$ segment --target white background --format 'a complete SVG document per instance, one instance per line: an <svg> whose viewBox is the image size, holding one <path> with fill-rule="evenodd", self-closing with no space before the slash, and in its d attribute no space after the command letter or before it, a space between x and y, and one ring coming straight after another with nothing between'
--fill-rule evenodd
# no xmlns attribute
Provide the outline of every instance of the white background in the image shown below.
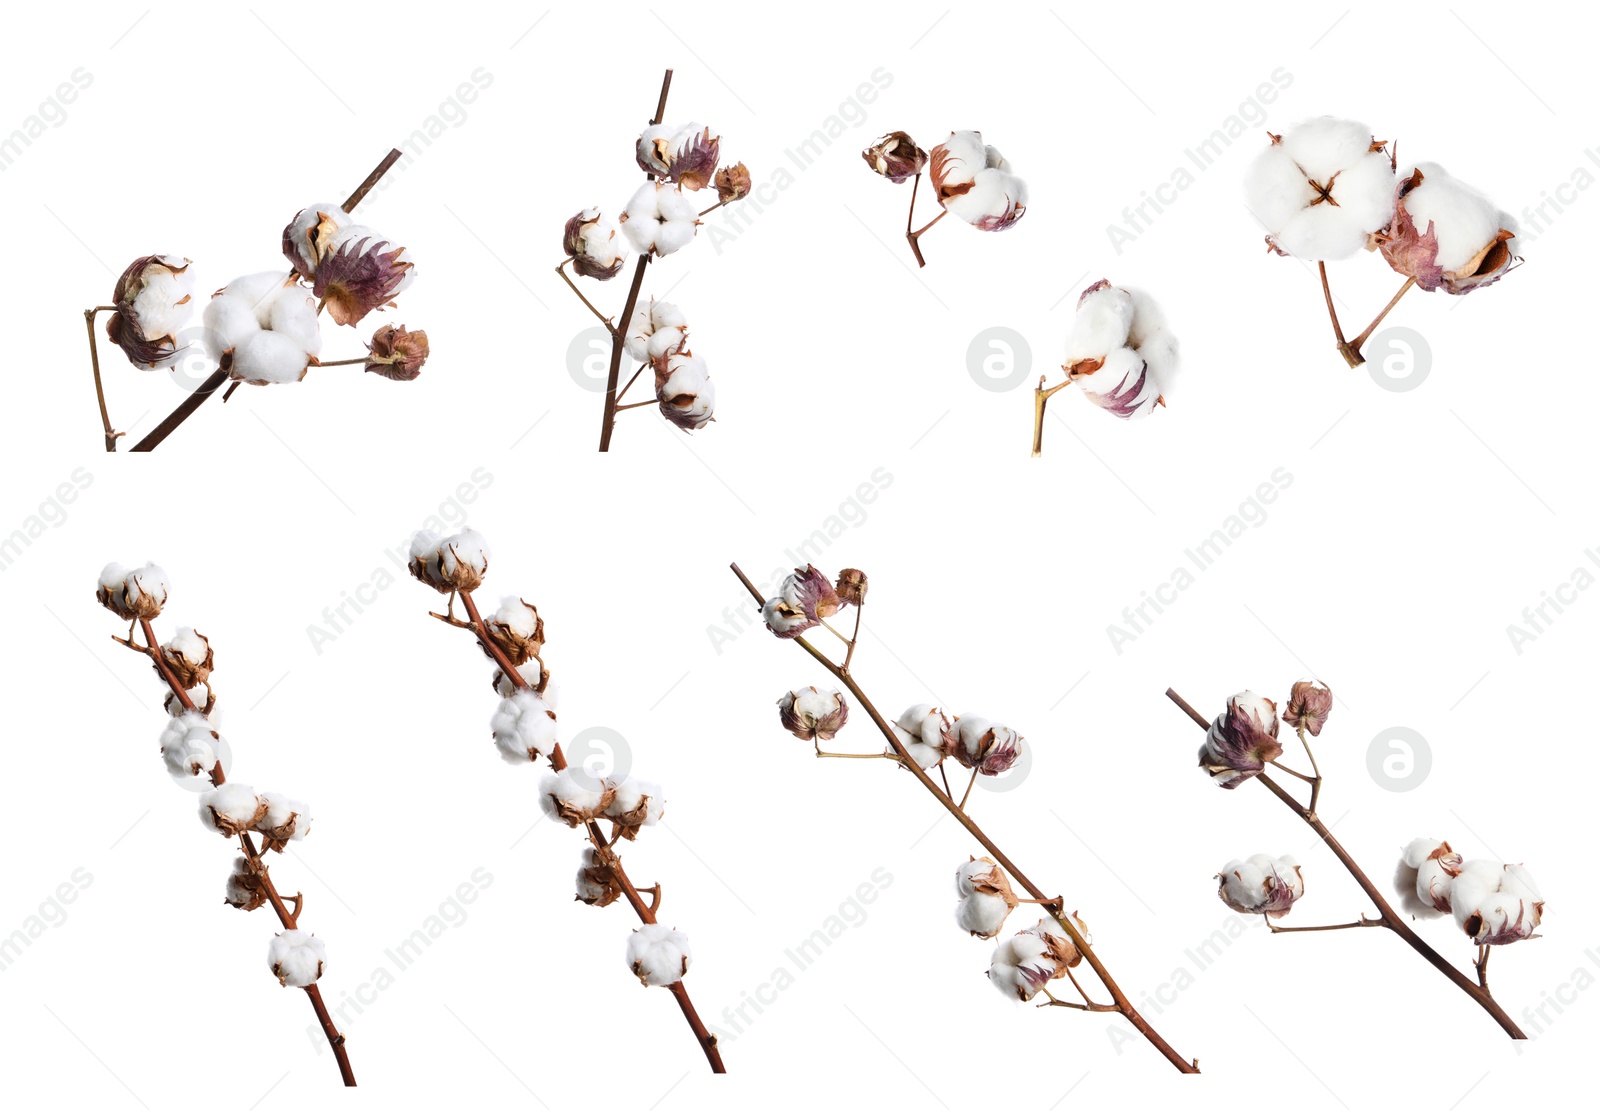
<svg viewBox="0 0 1600 1120"><path fill-rule="evenodd" d="M6 1090L21 1110L303 1109L313 1115L449 1108L663 1113L1182 1107L1202 1116L1259 1107L1504 1111L1578 1084L1600 1005L1588 817L1593 791L1592 662L1600 594L1584 594L1520 651L1506 629L1592 559L1591 420L1599 389L1585 358L1598 192L1584 191L1525 250L1527 266L1469 302L1416 292L1392 319L1427 339L1432 372L1417 390L1392 393L1335 354L1313 273L1264 253L1239 181L1264 132L1325 111L1357 117L1522 212L1591 164L1590 37L1563 12L1541 8L1511 28L1488 6L1201 10L887 6L452 9L288 4L249 10L59 6L14 17L0 132L19 126L79 66L93 82L0 176L7 207L9 399L1 531L31 541L5 568L10 725L0 932L18 928L79 867L93 882L0 976ZM1014 792L977 794L973 811L1032 877L1082 911L1111 970L1206 1077L1181 1080L1142 1042L1113 1045L1105 1018L1007 1005L983 978L989 949L954 928L951 871L973 846L908 777L872 762L819 762L777 726L773 698L819 678L802 652L753 630L718 645L709 630L743 602L730 559L764 582L808 535L838 529L818 563L865 568L873 583L858 676L886 710L924 698L1006 719L1030 738L1032 770ZM104 301L125 262L150 251L193 257L207 293L239 273L279 266L278 231L302 204L344 196L384 153L442 111L457 119L362 208L420 262L396 319L429 330L434 358L409 386L342 368L208 405L155 456L112 461L101 452L79 309ZM1219 793L1192 764L1200 733L1161 695L1170 684L1210 715L1240 687L1278 697L1308 671L1330 680L1340 701L1322 741L1325 819L1384 886L1399 844L1443 835L1468 855L1526 861L1550 898L1541 940L1495 951L1493 988L1517 1019L1548 998L1561 1013L1520 1049L1396 938L1377 929L1271 939L1257 927L1203 971L1186 954L1229 921L1209 877L1255 850L1299 854L1309 886L1297 921L1349 921L1364 900L1307 830L1260 788ZM639 990L620 962L631 915L570 902L578 839L535 818L535 769L504 767L488 742L489 671L469 639L426 618L442 602L387 558L430 515L483 530L495 554L486 596L516 592L541 608L566 729L615 728L672 806L628 861L696 947L689 991L713 1025L784 967L794 979L739 1036L722 1026L730 1078L712 1079L668 995ZM682 305L719 389L718 423L683 437L645 408L622 416L612 455L594 455L601 399L568 376L568 344L591 320L553 274L561 222L581 205L621 206L639 178L629 152L668 64L678 68L667 116L712 122L766 190L735 229L652 266L645 289ZM330 948L330 1003L387 966L395 980L347 1026L361 1096L342 1095L303 998L277 990L263 964L270 919L219 905L230 856L157 764L160 686L91 597L94 574L108 558L166 565L175 587L160 633L191 623L211 636L236 777L311 801L314 835L273 865ZM1052 399L1043 460L1027 457L1032 396L976 385L965 354L979 332L1005 325L1028 338L1034 372L1054 372L1076 292L1102 275L1155 292L1181 336L1186 376L1160 416L1124 425L1067 391ZM1031 183L1029 215L1003 236L942 223L918 273L900 236L908 191L869 176L856 153L882 131L904 127L925 144L977 126ZM1264 117L1120 253L1106 232L1281 67L1293 79ZM1136 640L1116 647L1107 633L1281 467L1293 482ZM140 435L183 394L164 374L134 371L113 350L105 361L114 421ZM1368 744L1398 725L1431 745L1426 779L1400 794L1371 776ZM494 882L406 972L385 958L481 867ZM893 884L805 971L786 958L881 868ZM1398 283L1380 259L1332 269L1354 331ZM785 155L837 114L853 123L804 171ZM354 595L368 602L329 642L310 629ZM479 67L493 79L464 110L440 108ZM1426 933L1465 967L1467 940L1442 921ZM337 330L325 357L359 354L356 332ZM839 749L877 748L860 718ZM614 311L627 281L587 289ZM850 500L881 469L870 505Z"/></svg>

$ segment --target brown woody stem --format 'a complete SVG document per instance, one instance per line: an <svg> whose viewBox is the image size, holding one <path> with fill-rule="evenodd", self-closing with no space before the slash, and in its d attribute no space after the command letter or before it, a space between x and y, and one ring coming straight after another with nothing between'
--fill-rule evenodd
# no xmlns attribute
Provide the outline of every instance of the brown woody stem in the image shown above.
<svg viewBox="0 0 1600 1120"><path fill-rule="evenodd" d="M1410 927L1323 823L1316 813L1300 803L1262 771L1254 778L1310 826L1377 908L1383 924L1484 1009L1512 1039L1526 1039L1525 1035L1506 1011L1491 997L1485 984L1475 982L1448 962ZM1165 695L1201 727L1208 728L1211 724L1171 688Z"/></svg>
<svg viewBox="0 0 1600 1120"><path fill-rule="evenodd" d="M1034 401L1034 418L1032 452L1032 457L1040 457L1042 453L1042 434L1047 402L1049 398L1071 383L1070 379L1050 388L1045 388L1045 379L1042 375L1035 390Z"/></svg>
<svg viewBox="0 0 1600 1120"><path fill-rule="evenodd" d="M85 316L96 395L104 430L107 452L116 451L116 441L123 433L116 432L110 423L98 358L97 341L95 329L97 314L103 311L114 311L115 307L102 306L85 310Z"/></svg>
<svg viewBox="0 0 1600 1120"><path fill-rule="evenodd" d="M888 723L857 683L849 670L829 659L803 637L787 639L793 641L846 687L874 723L904 767L1011 876L1033 898L1050 898L984 832L913 760ZM1117 1011L1181 1073L1199 1073L1198 1063L1183 1059L1144 1018L1120 988L1063 906L1046 904L1045 908L1059 924L1105 987ZM736 564L730 564L731 570L758 603L764 602L760 592Z"/></svg>
<svg viewBox="0 0 1600 1120"><path fill-rule="evenodd" d="M1408 277L1401 287L1374 319L1350 344L1358 356L1361 348L1384 319L1406 293L1416 284L1415 277Z"/></svg>
<svg viewBox="0 0 1600 1120"><path fill-rule="evenodd" d="M925 267L926 263L920 248L920 237L940 221L948 214L947 210L941 209L939 214L932 220L920 228L914 231L910 229L908 215L908 228L906 236L910 244L919 267ZM913 207L915 199L915 187L913 197Z"/></svg>
<svg viewBox="0 0 1600 1120"><path fill-rule="evenodd" d="M577 286L574 280L566 273L565 268L574 258L569 257L558 264L555 269L567 285L586 307L590 310L606 329L608 333L614 334L616 329L608 318L604 316L582 292Z"/></svg>
<svg viewBox="0 0 1600 1120"><path fill-rule="evenodd" d="M293 930L297 928L296 921L302 907L302 896L295 897L295 910L291 913L271 881L270 874L248 833L241 833L239 839L247 860L258 875L263 888L284 929ZM345 1040L331 1019L317 986L313 984L304 988L335 1057L345 1087L356 1087L355 1076L345 1048ZM142 651L151 658L158 671L186 711L193 712L198 709L166 661L150 620L140 619L139 623L145 638L145 647ZM221 785L227 780L220 760L214 766L210 776L213 785Z"/></svg>
<svg viewBox="0 0 1600 1120"><path fill-rule="evenodd" d="M228 378L225 372L218 368L175 409L148 434L130 449L136 452L147 452L153 450L216 392ZM342 208L348 213L355 209L402 155L400 150L392 149L347 199ZM290 279L297 274L291 269Z"/></svg>

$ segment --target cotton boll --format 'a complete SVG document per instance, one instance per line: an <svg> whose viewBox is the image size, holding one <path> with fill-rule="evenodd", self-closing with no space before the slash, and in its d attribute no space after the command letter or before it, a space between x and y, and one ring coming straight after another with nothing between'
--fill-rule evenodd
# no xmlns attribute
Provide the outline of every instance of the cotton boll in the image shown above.
<svg viewBox="0 0 1600 1120"><path fill-rule="evenodd" d="M632 196L622 212L621 219L621 229L635 250L641 253L648 253L653 249L656 231L660 221L660 215L656 205L657 183L645 182Z"/></svg>
<svg viewBox="0 0 1600 1120"><path fill-rule="evenodd" d="M1374 148L1372 134L1361 123L1325 117L1302 123L1273 138L1272 147L1254 160L1244 183L1247 205L1268 230L1268 243L1281 254L1308 260L1329 260L1346 258L1371 245L1371 236L1388 224L1392 212L1395 180L1388 156Z"/></svg>
<svg viewBox="0 0 1600 1120"><path fill-rule="evenodd" d="M963 899L958 903L955 914L958 926L978 938L987 939L997 936L1001 931L1013 907L1000 895L976 894Z"/></svg>
<svg viewBox="0 0 1600 1120"><path fill-rule="evenodd" d="M1003 870L986 857L963 862L956 871L956 888L961 901L956 910L956 919L959 926L975 936L986 939L997 935L1010 913L1017 906L1017 898Z"/></svg>
<svg viewBox="0 0 1600 1120"><path fill-rule="evenodd" d="M131 570L113 562L105 567L100 574L96 597L101 604L124 620L151 620L159 616L168 597L169 587L166 575L160 567L150 564Z"/></svg>
<svg viewBox="0 0 1600 1120"><path fill-rule="evenodd" d="M269 900L262 879L244 856L234 858L232 871L226 883L224 901L235 908L247 911L257 909Z"/></svg>
<svg viewBox="0 0 1600 1120"><path fill-rule="evenodd" d="M998 944L993 954L987 975L998 990L1012 1000L1025 1002L1031 1000L1057 973L1058 964L1047 955L1045 943L1039 938L1025 931Z"/></svg>
<svg viewBox="0 0 1600 1120"><path fill-rule="evenodd" d="M284 335L311 357L319 357L322 347L322 339L316 301L307 290L297 285L283 289L273 301L269 311L269 327L271 331Z"/></svg>
<svg viewBox="0 0 1600 1120"><path fill-rule="evenodd" d="M686 352L672 355L666 361L667 376L658 386L657 394L660 410L665 417L685 430L698 430L712 421L715 404L715 390L708 373L705 361Z"/></svg>
<svg viewBox="0 0 1600 1120"><path fill-rule="evenodd" d="M304 377L309 365L309 355L302 347L287 335L267 330L250 335L232 351L226 372L235 380L257 385L296 383Z"/></svg>
<svg viewBox="0 0 1600 1120"><path fill-rule="evenodd" d="M1458 926L1465 930L1486 899L1499 892L1504 873L1504 865L1491 860L1466 860L1451 886L1450 899L1452 916Z"/></svg>
<svg viewBox="0 0 1600 1120"><path fill-rule="evenodd" d="M1428 232L1430 222L1438 244L1436 263L1446 272L1459 272L1490 243L1502 227L1498 208L1480 192L1448 174L1440 165L1421 162L1413 170L1423 172L1423 181L1404 195L1403 205L1419 231Z"/></svg>
<svg viewBox="0 0 1600 1120"><path fill-rule="evenodd" d="M955 216L984 231L998 231L1008 228L1021 218L1026 208L1027 192L1025 183L1016 176L1000 169L986 168L978 171L967 190L951 196L945 203L946 209Z"/></svg>
<svg viewBox="0 0 1600 1120"><path fill-rule="evenodd" d="M1077 312L1067 339L1066 365L1071 366L1083 360L1102 358L1111 351L1126 344L1136 310L1133 295L1127 290L1111 286L1104 280L1082 293L1077 308Z"/></svg>
<svg viewBox="0 0 1600 1120"><path fill-rule="evenodd" d="M322 940L301 930L277 930L269 944L268 965L283 987L305 988L317 983L324 973L327 959L325 944Z"/></svg>
<svg viewBox="0 0 1600 1120"><path fill-rule="evenodd" d="M952 132L947 140L930 151L930 176L943 205L947 191L952 194L958 188L972 183L977 173L989 165L987 148L979 132L968 130Z"/></svg>
<svg viewBox="0 0 1600 1120"><path fill-rule="evenodd" d="M615 796L615 787L578 780L569 768L561 771L548 771L541 777L539 803L545 815L554 821L576 827L601 815Z"/></svg>
<svg viewBox="0 0 1600 1120"><path fill-rule="evenodd" d="M611 793L609 803L604 806L603 814L617 826L619 836L630 840L635 839L640 828L658 825L664 812L664 799L660 786L653 783L636 779L630 776L618 782L606 781Z"/></svg>
<svg viewBox="0 0 1600 1120"><path fill-rule="evenodd" d="M207 352L214 361L220 362L224 354L240 345L249 336L259 332L262 328L254 308L246 299L225 294L211 300L202 314L202 331Z"/></svg>
<svg viewBox="0 0 1600 1120"><path fill-rule="evenodd" d="M558 744L558 731L555 713L540 695L529 689L519 689L502 699L491 719L491 728L495 744L504 760L510 763L527 762L553 753Z"/></svg>
<svg viewBox="0 0 1600 1120"><path fill-rule="evenodd" d="M995 776L1007 771L1017 763L1027 746L1026 740L1014 729L981 716L969 713L961 717L954 725L955 742L951 755L964 767L976 769L979 773L988 776Z"/></svg>
<svg viewBox="0 0 1600 1120"><path fill-rule="evenodd" d="M648 303L637 305L624 341L628 352L636 361L646 362L677 351L683 347L687 332L686 318L677 306L667 302L651 299Z"/></svg>
<svg viewBox="0 0 1600 1120"><path fill-rule="evenodd" d="M309 832L312 822L310 810L305 803L278 793L267 792L259 795L264 811L254 827L262 836L267 847L275 851L283 851L288 841L303 839Z"/></svg>
<svg viewBox="0 0 1600 1120"><path fill-rule="evenodd" d="M648 924L628 936L626 957L629 968L644 986L669 986L683 979L692 961L688 939L682 932L659 924Z"/></svg>
<svg viewBox="0 0 1600 1120"><path fill-rule="evenodd" d="M1259 914L1272 918L1285 916L1304 893L1304 882L1298 865L1292 856L1285 855L1276 859L1259 852L1245 861L1230 861L1217 876L1219 883L1218 895L1230 909L1240 913Z"/></svg>
<svg viewBox="0 0 1600 1120"><path fill-rule="evenodd" d="M148 341L174 336L183 326L192 311L195 288L194 272L185 258L162 255L143 271L141 288L131 303L141 333Z"/></svg>
<svg viewBox="0 0 1600 1120"><path fill-rule="evenodd" d="M161 756L169 772L176 777L191 777L211 771L217 761L215 752L217 737L206 717L198 712L184 712L170 720L160 737Z"/></svg>
<svg viewBox="0 0 1600 1120"><path fill-rule="evenodd" d="M484 536L469 528L463 528L458 534L443 536L422 529L414 535L410 548L409 570L415 578L442 593L476 590L480 585L489 565L489 551Z"/></svg>
<svg viewBox="0 0 1600 1120"><path fill-rule="evenodd" d="M905 710L895 724L898 737L917 766L924 770L943 761L954 747L956 742L953 720L932 704L915 704Z"/></svg>
<svg viewBox="0 0 1600 1120"><path fill-rule="evenodd" d="M611 868L602 858L598 850L591 846L583 849L580 860L580 865L575 878L576 899L590 905L605 907L621 896L621 889Z"/></svg>
<svg viewBox="0 0 1600 1120"><path fill-rule="evenodd" d="M242 783L230 781L202 793L199 798L199 817L208 829L230 837L254 827L267 809L252 787Z"/></svg>
<svg viewBox="0 0 1600 1120"><path fill-rule="evenodd" d="M1150 414L1160 404L1160 391L1155 379L1149 375L1147 362L1141 353L1126 346L1109 351L1099 368L1089 373L1076 376L1074 380L1091 403L1123 419Z"/></svg>

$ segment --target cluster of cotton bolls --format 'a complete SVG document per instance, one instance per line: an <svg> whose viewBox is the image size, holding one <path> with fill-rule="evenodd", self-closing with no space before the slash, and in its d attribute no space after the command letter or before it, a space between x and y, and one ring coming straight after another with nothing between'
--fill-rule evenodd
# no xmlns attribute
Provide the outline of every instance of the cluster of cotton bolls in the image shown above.
<svg viewBox="0 0 1600 1120"><path fill-rule="evenodd" d="M494 613L484 616L480 644L496 667L491 685L500 698L489 722L493 741L503 760L514 765L547 758L553 766L541 776L538 803L546 817L573 828L585 828L591 842L582 855L576 877L576 901L604 908L624 895L616 841L637 839L641 829L659 824L666 806L660 786L631 776L603 776L568 765L555 769L561 753L553 687L543 666L544 624L535 607L519 597L507 596ZM489 567L489 548L483 536L469 527L447 536L424 530L413 536L410 569L414 577L440 593L469 594L480 587ZM631 936L628 945L629 968L647 985L671 986L687 971L689 955L685 935L651 923ZM489 649L489 641L513 668L509 673ZM601 838L598 828L609 825L610 838Z"/></svg>
<svg viewBox="0 0 1600 1120"><path fill-rule="evenodd" d="M107 335L113 343L120 347L132 363L143 368L173 367L182 358L184 349L178 338L194 308L195 279L190 260L174 255L160 254L136 258L120 275L113 292L113 311L106 324Z"/></svg>
<svg viewBox="0 0 1600 1120"><path fill-rule="evenodd" d="M264 850L283 852L289 842L307 837L313 821L308 805L299 800L277 792L258 793L249 784L226 780L218 757L224 745L212 709L216 700L209 682L216 656L207 637L191 627L178 627L171 639L145 651L158 661L156 673L171 686L164 704L170 718L158 737L163 766L177 779L208 778L212 784L198 795L198 817L205 828L230 839L254 834ZM106 565L97 579L96 600L123 619L146 625L161 615L169 596L169 582L163 570L153 563L131 569L114 561ZM286 930L273 937L268 963L283 985L303 987L316 983L326 959L323 943L296 930ZM226 884L224 900L238 909L254 910L270 899L264 866L246 839Z"/></svg>
<svg viewBox="0 0 1600 1120"><path fill-rule="evenodd" d="M209 354L232 379L256 385L292 383L300 380L322 352L322 339L317 305L312 293L283 271L268 271L238 277L214 295L203 315L204 340Z"/></svg>
<svg viewBox="0 0 1600 1120"><path fill-rule="evenodd" d="M1445 841L1429 838L1416 838L1404 848L1394 879L1404 909L1417 918L1431 918L1449 914L1459 929L1480 946L1503 945L1540 936L1535 932L1541 923L1546 900L1523 865L1483 859L1466 860Z"/></svg>
<svg viewBox="0 0 1600 1120"><path fill-rule="evenodd" d="M1052 980L1061 978L1084 958L1070 932L1055 918L1047 915L1034 925L996 944L987 975L996 988L1009 999L1027 1002L1037 995ZM975 937L986 940L997 938L1019 901L1004 871L993 860L982 856L962 863L956 870L955 883L959 900L955 914L958 926ZM1085 945L1091 943L1087 925L1075 912L1068 919Z"/></svg>
<svg viewBox="0 0 1600 1120"><path fill-rule="evenodd" d="M1104 278L1085 290L1078 301L1076 316L1067 339L1064 370L1070 381L1082 389L1089 402L1122 419L1151 414L1158 405L1166 405L1165 395L1171 391L1179 368L1178 344L1160 308L1148 294L1139 289L1114 287Z"/></svg>
<svg viewBox="0 0 1600 1120"><path fill-rule="evenodd" d="M1269 133L1271 144L1257 156L1246 177L1247 206L1267 230L1267 243L1276 254L1314 261L1343 260L1364 249L1381 249L1391 267L1426 290L1461 294L1499 279L1517 262L1512 246L1516 233L1515 221L1478 191L1447 174L1438 164L1420 163L1398 173L1394 151L1362 123L1326 116L1302 122L1279 135Z"/></svg>
<svg viewBox="0 0 1600 1120"><path fill-rule="evenodd" d="M934 705L923 703L908 707L894 724L898 738L918 767L925 770L951 757L962 766L984 776L998 776L1015 766L1027 748L1027 741L1014 729L973 712L953 719Z"/></svg>
<svg viewBox="0 0 1600 1120"><path fill-rule="evenodd" d="M1028 195L1026 184L994 146L985 144L980 131L952 131L945 141L924 152L905 131L889 132L861 154L872 171L899 185L927 170L939 205L947 212L983 231L1004 231L1022 219L1027 207Z"/></svg>
<svg viewBox="0 0 1600 1120"><path fill-rule="evenodd" d="M664 417L683 429L698 430L712 421L715 404L715 391L704 359L693 354L687 343L687 319L676 305L652 298L636 307L624 336L624 346L632 359L652 366L658 405Z"/></svg>

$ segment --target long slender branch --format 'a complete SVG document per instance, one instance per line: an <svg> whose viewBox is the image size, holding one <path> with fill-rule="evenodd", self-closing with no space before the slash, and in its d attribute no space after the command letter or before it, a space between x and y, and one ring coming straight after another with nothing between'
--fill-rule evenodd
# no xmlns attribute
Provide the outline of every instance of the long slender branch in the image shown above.
<svg viewBox="0 0 1600 1120"><path fill-rule="evenodd" d="M1314 811L1303 805L1263 772L1258 774L1255 779L1311 827L1377 908L1384 925L1483 1008L1512 1039L1526 1039L1525 1035L1508 1013L1490 996L1486 985L1475 983L1423 940L1397 912L1353 858L1343 847ZM1165 695L1201 727L1209 728L1210 722L1170 688Z"/></svg>
<svg viewBox="0 0 1600 1120"><path fill-rule="evenodd" d="M1374 319L1355 339L1351 340L1350 345L1358 354L1361 348L1384 319L1400 300L1416 283L1415 277L1408 277L1401 287Z"/></svg>
<svg viewBox="0 0 1600 1120"><path fill-rule="evenodd" d="M316 985L312 984L304 989L331 1047L345 1087L356 1087L355 1077L345 1046L345 1039L334 1024ZM250 865L256 872L281 925L287 930L297 929L296 920L300 907L298 902L294 914L288 910L270 877L270 873L248 833L240 833L241 846ZM146 646L143 652L150 656L158 671L182 706L188 713L199 710L167 662L150 621L140 619ZM221 785L227 780L222 765L218 760L210 774L213 785Z"/></svg>
<svg viewBox="0 0 1600 1120"><path fill-rule="evenodd" d="M97 315L103 311L115 310L115 307L99 306L84 311L88 336L94 384L108 452L115 452L117 438L124 433L119 433L114 430L109 419L98 356L97 341L95 328Z"/></svg>
<svg viewBox="0 0 1600 1120"><path fill-rule="evenodd" d="M608 452L615 421L619 394L617 389L625 346L625 336L630 327L642 284L650 259L650 254L642 253L639 257L628 296L619 319L620 326L612 328L612 347L607 379L606 395L599 446L601 452ZM664 115L673 72L670 68L665 71L655 116L650 122L652 126L660 124Z"/></svg>
<svg viewBox="0 0 1600 1120"><path fill-rule="evenodd" d="M606 842L596 822L590 821L585 823L588 840L598 850L610 850L608 865L622 891L642 923L657 924L656 907L646 904L626 873L619 855ZM726 1073L716 1038L703 1023L693 1004L681 979L668 987L715 1073ZM484 648L516 687L524 689L530 687L505 652L489 632L470 592L462 591L459 595L471 621L471 628ZM566 769L568 762L557 744L550 755L552 768L557 771ZM548 674L541 670L538 692L546 686ZM658 885L655 896L658 905L660 896Z"/></svg>
<svg viewBox="0 0 1600 1120"><path fill-rule="evenodd" d="M1053 897L1042 890L991 840L972 818L917 765L887 721L860 687L849 670L831 660L802 636L791 639L845 686L877 727L905 768L1032 897L1046 899ZM1199 1073L1197 1063L1184 1060L1143 1017L1122 991L1060 901L1044 904L1105 987L1117 1009L1174 1067L1184 1073ZM758 603L764 602L761 593L736 564L731 564L731 570Z"/></svg>
<svg viewBox="0 0 1600 1120"><path fill-rule="evenodd" d="M130 449L135 452L147 452L153 450L203 404L213 396L218 388L229 378L220 368L213 373L148 434ZM355 209L403 154L399 149L392 149L345 201L343 208L347 213ZM298 273L292 269L289 274L291 281Z"/></svg>

